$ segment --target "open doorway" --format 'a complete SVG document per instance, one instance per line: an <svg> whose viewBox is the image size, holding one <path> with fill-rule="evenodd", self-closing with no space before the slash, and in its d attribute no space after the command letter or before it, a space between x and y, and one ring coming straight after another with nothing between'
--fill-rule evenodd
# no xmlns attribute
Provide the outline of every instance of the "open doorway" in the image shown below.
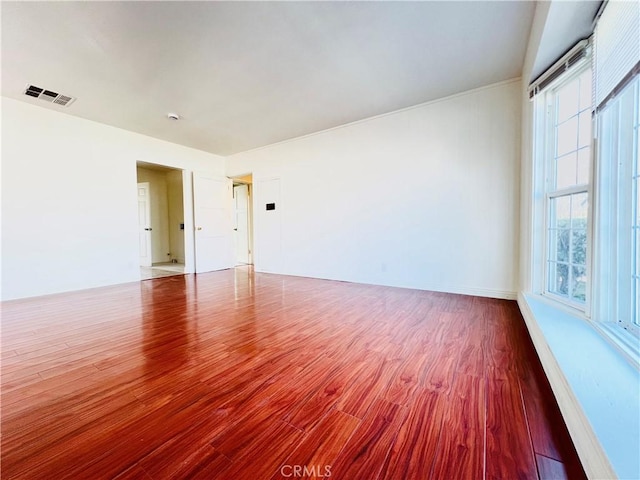
<svg viewBox="0 0 640 480"><path fill-rule="evenodd" d="M252 174L248 174L232 178L233 182L233 210L234 232L235 258L235 265L237 266L253 264L253 236L252 205Z"/></svg>
<svg viewBox="0 0 640 480"><path fill-rule="evenodd" d="M141 280L161 277L185 274L184 206L183 201L183 174L182 170L141 162L137 162L137 169L140 264Z"/></svg>

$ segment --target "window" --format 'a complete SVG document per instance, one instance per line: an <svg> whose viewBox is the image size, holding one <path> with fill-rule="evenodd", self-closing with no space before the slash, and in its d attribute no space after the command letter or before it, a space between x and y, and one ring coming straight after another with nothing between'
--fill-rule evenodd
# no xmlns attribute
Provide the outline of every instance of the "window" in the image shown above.
<svg viewBox="0 0 640 480"><path fill-rule="evenodd" d="M529 95L533 100L533 140L531 242L529 246L531 273L525 286L561 308L569 306L574 314L595 321L600 330L608 333L633 362L640 363L640 238L640 10L635 2L603 2L595 21L595 29L591 37L580 41L529 86Z"/></svg>
<svg viewBox="0 0 640 480"><path fill-rule="evenodd" d="M630 341L624 330L638 336L640 332L639 238L638 157L638 127L640 111L640 10L636 2L604 2L596 21L594 36L594 94L596 101L597 140L595 190L596 194L593 255L594 305L592 318L608 329L619 341L619 345L629 345L636 363L640 358L640 344L636 337Z"/></svg>
<svg viewBox="0 0 640 480"><path fill-rule="evenodd" d="M616 323L632 333L638 334L640 323L640 205L639 187L640 113L640 79L638 75L605 104L598 115L600 147L598 154L599 173L598 188L601 197L598 204L601 219L598 226L601 233L595 253L598 257L598 284L602 298L598 316L603 321Z"/></svg>
<svg viewBox="0 0 640 480"><path fill-rule="evenodd" d="M547 108L547 123L546 194L546 278L544 292L583 309L586 301L588 282L588 245L589 181L591 169L592 117L592 74L589 68L584 68L576 73L567 73L568 78L546 94Z"/></svg>

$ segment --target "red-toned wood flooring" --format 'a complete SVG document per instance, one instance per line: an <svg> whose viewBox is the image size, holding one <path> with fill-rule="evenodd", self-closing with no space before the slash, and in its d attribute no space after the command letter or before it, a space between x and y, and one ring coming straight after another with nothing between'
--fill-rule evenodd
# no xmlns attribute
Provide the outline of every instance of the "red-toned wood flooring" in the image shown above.
<svg viewBox="0 0 640 480"><path fill-rule="evenodd" d="M254 273L248 267L207 274L180 276L4 303L2 307L2 479L179 479L183 478L228 479L322 478L370 480L585 478L515 302L449 294Z"/></svg>

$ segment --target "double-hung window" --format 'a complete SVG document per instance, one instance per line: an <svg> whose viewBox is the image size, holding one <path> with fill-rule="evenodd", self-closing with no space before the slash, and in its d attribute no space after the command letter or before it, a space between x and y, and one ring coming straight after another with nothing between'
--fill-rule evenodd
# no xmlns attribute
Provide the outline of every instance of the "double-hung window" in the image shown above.
<svg viewBox="0 0 640 480"><path fill-rule="evenodd" d="M546 93L545 202L546 266L544 278L544 293L584 310L588 294L589 280L589 193L592 159L592 73L588 65L566 74L559 84Z"/></svg>
<svg viewBox="0 0 640 480"><path fill-rule="evenodd" d="M622 344L631 345L635 358L639 358L640 314L640 26L640 11L635 2L607 2L601 9L593 36L578 43L530 86L530 94L534 102L533 183L531 265L531 286L533 291L550 299L558 306L570 306L584 318L596 321L599 326L609 330ZM636 335L630 338L621 328Z"/></svg>
<svg viewBox="0 0 640 480"><path fill-rule="evenodd" d="M595 89L597 129L597 155L595 184L597 195L595 209L596 213L594 255L594 280L598 294L595 300L593 318L610 326L610 330L624 340L618 326L638 336L640 332L640 206L638 179L639 174L640 72L640 9L637 2L610 2L606 2L595 29L594 83ZM640 344L635 337L636 358L640 358Z"/></svg>

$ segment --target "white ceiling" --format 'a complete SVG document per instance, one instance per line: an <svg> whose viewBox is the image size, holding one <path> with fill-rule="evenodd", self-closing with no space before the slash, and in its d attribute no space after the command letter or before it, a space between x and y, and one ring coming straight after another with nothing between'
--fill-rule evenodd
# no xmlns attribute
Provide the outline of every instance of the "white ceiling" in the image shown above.
<svg viewBox="0 0 640 480"><path fill-rule="evenodd" d="M415 2L2 2L2 95L224 156L381 114L520 75L534 10L534 3L521 1ZM22 95L27 83L79 98L68 107L59 107ZM165 118L167 112L177 112L184 118L176 122Z"/></svg>
<svg viewBox="0 0 640 480"><path fill-rule="evenodd" d="M590 36L592 32L593 22L601 4L602 0L589 0L569 1L551 1L541 40L529 80L534 80L555 63L560 57L574 46L577 42Z"/></svg>

